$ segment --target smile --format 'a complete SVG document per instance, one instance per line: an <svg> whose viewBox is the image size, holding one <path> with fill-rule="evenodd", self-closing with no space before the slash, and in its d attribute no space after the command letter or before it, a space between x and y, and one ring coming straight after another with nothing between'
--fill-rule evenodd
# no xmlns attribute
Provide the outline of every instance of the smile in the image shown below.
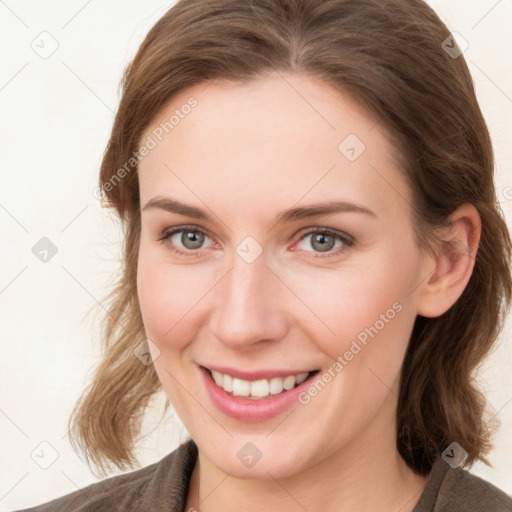
<svg viewBox="0 0 512 512"><path fill-rule="evenodd" d="M256 400L265 398L271 395L276 395L294 388L302 383L312 374L317 371L299 373L294 375L289 375L285 377L274 377L270 379L261 379L252 381L236 378L229 374L207 369L217 386L233 396L238 396Z"/></svg>

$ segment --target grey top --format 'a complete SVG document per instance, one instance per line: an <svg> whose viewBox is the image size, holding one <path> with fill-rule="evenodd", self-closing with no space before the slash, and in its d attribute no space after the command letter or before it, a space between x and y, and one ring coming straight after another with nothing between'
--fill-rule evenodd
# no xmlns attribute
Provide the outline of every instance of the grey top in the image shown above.
<svg viewBox="0 0 512 512"><path fill-rule="evenodd" d="M198 453L197 446L191 438L159 461L143 468L127 473L111 477L43 504L15 512L124 512L128 511L167 512L184 512L189 483ZM512 498L490 483L461 468L453 469L440 456L434 464L425 488L413 512L512 512Z"/></svg>

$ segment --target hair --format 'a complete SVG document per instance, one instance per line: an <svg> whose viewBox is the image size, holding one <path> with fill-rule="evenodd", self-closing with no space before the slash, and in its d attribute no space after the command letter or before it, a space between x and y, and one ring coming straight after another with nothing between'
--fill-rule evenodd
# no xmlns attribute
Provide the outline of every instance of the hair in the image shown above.
<svg viewBox="0 0 512 512"><path fill-rule="evenodd" d="M143 133L174 94L189 86L215 79L249 82L273 72L293 72L315 77L353 99L367 112L371 112L391 139L401 163L400 169L412 193L412 218L419 248L430 251L440 228L447 225L450 215L465 202L475 206L480 216L482 231L472 275L461 296L447 312L436 318L417 316L402 366L397 411L397 449L409 467L418 474L428 474L436 457L455 440L469 454L462 466L470 466L478 459L490 465L485 455L489 453L495 428L485 421L486 399L475 383L475 373L497 340L510 305L512 285L510 271L511 240L493 187L494 157L489 132L478 104L471 76L463 56L450 55L442 46L452 34L436 14L423 0L207 0L181 0L166 12L151 29L123 73L121 100L101 165L99 183L109 208L113 208L121 221L124 233L122 274L104 301L111 306L102 323L103 358L88 386L76 404L69 421L72 445L100 470L133 468L137 462L133 453L150 399L162 388L153 365L142 364L134 354L134 347L147 342L137 296L136 277L141 225L136 153ZM111 183L121 168L126 171L113 187Z"/></svg>

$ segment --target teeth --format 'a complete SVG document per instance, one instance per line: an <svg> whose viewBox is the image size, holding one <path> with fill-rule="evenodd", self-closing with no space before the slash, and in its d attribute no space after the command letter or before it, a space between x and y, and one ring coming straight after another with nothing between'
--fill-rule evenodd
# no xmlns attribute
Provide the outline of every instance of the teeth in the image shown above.
<svg viewBox="0 0 512 512"><path fill-rule="evenodd" d="M305 381L310 372L299 373L301 374L287 376L286 378L276 377L270 379L263 379L255 381L248 381L240 379L212 370L211 373L214 380L217 385L234 396L238 396L256 399L263 398L280 393L284 390L289 390Z"/></svg>

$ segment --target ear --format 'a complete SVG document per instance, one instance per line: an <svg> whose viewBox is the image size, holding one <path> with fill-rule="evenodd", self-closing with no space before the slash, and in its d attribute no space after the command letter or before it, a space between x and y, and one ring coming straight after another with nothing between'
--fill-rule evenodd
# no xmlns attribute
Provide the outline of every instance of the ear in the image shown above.
<svg viewBox="0 0 512 512"><path fill-rule="evenodd" d="M421 288L418 300L418 314L427 317L438 317L445 313L457 300L463 292L472 274L481 234L481 221L478 212L472 204L463 204L450 217L450 225L442 231L443 241L439 244L434 261L435 269L431 276L426 280Z"/></svg>

